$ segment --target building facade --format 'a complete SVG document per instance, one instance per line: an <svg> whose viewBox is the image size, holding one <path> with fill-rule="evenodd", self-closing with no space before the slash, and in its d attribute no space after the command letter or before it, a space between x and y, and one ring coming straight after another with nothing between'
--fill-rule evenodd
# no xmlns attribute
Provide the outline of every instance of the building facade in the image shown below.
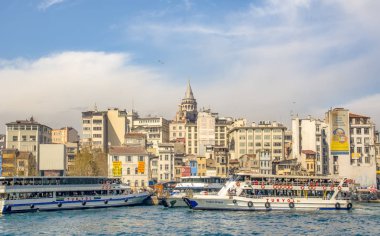
<svg viewBox="0 0 380 236"><path fill-rule="evenodd" d="M346 177L356 180L354 181L362 186L376 186L376 171L375 148L375 127L368 116L354 114L343 108L336 108L328 111L326 114L325 122L329 125L328 140L330 140L330 155L329 160L330 174L338 176Z"/></svg>
<svg viewBox="0 0 380 236"><path fill-rule="evenodd" d="M146 135L148 145L153 147L158 150L158 145L161 143L168 143L169 141L169 121L165 119L162 117L148 117L146 118L139 118L133 121L132 132L141 133Z"/></svg>
<svg viewBox="0 0 380 236"><path fill-rule="evenodd" d="M313 163L313 169L316 170L312 172L308 171L308 173L312 173L316 175L329 175L329 144L330 142L327 137L328 125L324 121L310 117L303 119L297 117L292 119L292 159L298 159L301 164L301 168L305 171L310 170L307 165L306 160L306 156L308 157L308 161L310 162L311 154L307 154L314 152L315 154L315 167ZM302 152L306 150L306 154ZM310 168L311 163L309 163Z"/></svg>
<svg viewBox="0 0 380 236"><path fill-rule="evenodd" d="M70 127L64 127L60 129L52 129L52 143L57 144L65 144L69 142L75 143L73 142L79 142L79 138L78 133L74 128Z"/></svg>
<svg viewBox="0 0 380 236"><path fill-rule="evenodd" d="M231 154L231 159L237 159L241 156L247 154L255 154L259 155L263 152L267 153L271 156L272 160L280 160L284 159L284 136L286 127L279 123L275 122L259 122L259 124L253 123L252 122L252 126L241 127L235 127L230 130L228 134L230 154Z"/></svg>
<svg viewBox="0 0 380 236"><path fill-rule="evenodd" d="M1 174L0 176L8 177L15 176L35 176L36 174L36 163L35 158L31 152L21 151L16 150L18 149L3 149L2 152L2 159L0 168L1 170Z"/></svg>
<svg viewBox="0 0 380 236"><path fill-rule="evenodd" d="M150 171L150 155L144 147L138 146L111 146L109 150L108 159L108 177L121 177L123 183L127 184L134 188L143 188L148 186L151 174Z"/></svg>
<svg viewBox="0 0 380 236"><path fill-rule="evenodd" d="M164 143L158 145L158 167L159 165L157 176L158 174L158 182L163 182L172 181L174 180L175 172L174 161L175 163L174 145L170 143Z"/></svg>
<svg viewBox="0 0 380 236"><path fill-rule="evenodd" d="M31 152L35 156L37 164L39 161L39 144L47 144L51 143L51 133L52 129L45 125L39 123L35 121L33 117L29 120L19 120L15 122L11 122L6 124L6 138L7 136L6 144L6 148L11 149L16 149L22 151Z"/></svg>

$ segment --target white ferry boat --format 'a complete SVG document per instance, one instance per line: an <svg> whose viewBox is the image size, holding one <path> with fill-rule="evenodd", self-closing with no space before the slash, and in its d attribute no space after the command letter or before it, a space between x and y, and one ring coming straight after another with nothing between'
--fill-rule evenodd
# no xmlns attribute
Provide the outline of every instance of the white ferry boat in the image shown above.
<svg viewBox="0 0 380 236"><path fill-rule="evenodd" d="M181 182L177 184L171 193L168 193L166 197L162 200L162 204L166 207L187 207L187 205L182 198L191 193L195 193L205 195L216 195L223 186L224 182L224 179L220 177L202 176L190 176L188 177L181 177Z"/></svg>
<svg viewBox="0 0 380 236"><path fill-rule="evenodd" d="M72 209L98 208L126 206L142 204L144 200L150 196L149 192L133 193L130 187L121 183L119 178L95 177L0 177L0 214L35 211L67 210Z"/></svg>
<svg viewBox="0 0 380 236"><path fill-rule="evenodd" d="M252 175L241 173L236 176L226 183L224 187L219 191L217 195L188 195L183 199L191 209L198 210L239 210L246 211L269 210L349 210L353 207L350 198L350 185L351 181L347 179L340 179L340 180L323 177L299 176Z"/></svg>

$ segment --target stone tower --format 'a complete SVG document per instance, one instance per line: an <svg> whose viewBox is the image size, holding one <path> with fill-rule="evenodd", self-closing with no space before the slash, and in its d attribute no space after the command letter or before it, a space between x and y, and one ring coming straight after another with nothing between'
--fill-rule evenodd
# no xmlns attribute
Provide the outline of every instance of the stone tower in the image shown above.
<svg viewBox="0 0 380 236"><path fill-rule="evenodd" d="M176 121L182 121L187 122L187 121L191 122L195 122L197 117L197 104L196 99L195 99L190 85L190 81L188 81L188 83L186 91L185 96L182 100L181 104L179 106L178 111L176 115Z"/></svg>

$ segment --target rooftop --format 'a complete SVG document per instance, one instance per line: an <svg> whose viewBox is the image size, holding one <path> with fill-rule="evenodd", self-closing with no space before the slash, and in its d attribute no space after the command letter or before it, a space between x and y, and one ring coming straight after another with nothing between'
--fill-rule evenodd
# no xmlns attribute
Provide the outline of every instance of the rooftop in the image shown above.
<svg viewBox="0 0 380 236"><path fill-rule="evenodd" d="M114 155L114 154L118 155L123 154L148 154L144 147L140 146L111 146L109 150L109 154Z"/></svg>

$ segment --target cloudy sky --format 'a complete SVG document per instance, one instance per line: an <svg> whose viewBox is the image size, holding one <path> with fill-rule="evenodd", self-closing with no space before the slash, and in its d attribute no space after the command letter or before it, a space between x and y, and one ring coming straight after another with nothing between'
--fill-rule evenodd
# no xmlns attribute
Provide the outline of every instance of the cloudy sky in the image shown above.
<svg viewBox="0 0 380 236"><path fill-rule="evenodd" d="M34 116L38 121L54 128L73 126L80 130L81 112L92 108L96 102L99 109L114 107L130 110L134 108L143 116L150 114L172 119L186 88L186 82L190 80L199 108L209 108L223 116L244 117L250 121L275 120L289 125L292 113L302 117L310 115L321 119L330 107L345 107L356 113L371 116L376 123L380 125L380 27L379 0L272 0L268 1L178 0L106 0L1 0L0 8L0 133L5 132L5 123Z"/></svg>

